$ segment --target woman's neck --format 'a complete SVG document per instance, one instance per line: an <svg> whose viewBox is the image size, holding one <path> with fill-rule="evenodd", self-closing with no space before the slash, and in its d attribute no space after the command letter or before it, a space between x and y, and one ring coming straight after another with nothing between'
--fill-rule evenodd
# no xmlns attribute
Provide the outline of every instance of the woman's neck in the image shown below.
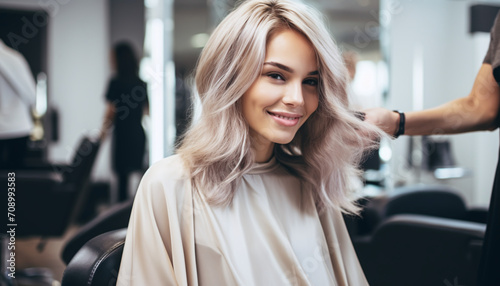
<svg viewBox="0 0 500 286"><path fill-rule="evenodd" d="M258 134L252 130L250 130L251 142L252 148L254 152L255 156L254 158L256 163L264 163L269 161L273 155L274 149L274 145L275 143L269 140Z"/></svg>
<svg viewBox="0 0 500 286"><path fill-rule="evenodd" d="M274 150L274 143L270 142L266 143L268 144L254 144L253 148L255 153L255 162L259 163L263 163L267 162L272 158Z"/></svg>

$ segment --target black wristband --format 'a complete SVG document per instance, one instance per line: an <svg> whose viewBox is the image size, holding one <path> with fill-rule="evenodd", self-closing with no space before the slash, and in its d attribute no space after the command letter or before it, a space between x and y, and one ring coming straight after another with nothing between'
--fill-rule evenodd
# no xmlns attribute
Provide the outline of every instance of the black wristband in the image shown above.
<svg viewBox="0 0 500 286"><path fill-rule="evenodd" d="M398 130L397 131L394 135L394 138L398 138L399 136L404 134L405 130L405 116L404 112L398 111L399 110L394 110L392 111L398 113L400 117Z"/></svg>

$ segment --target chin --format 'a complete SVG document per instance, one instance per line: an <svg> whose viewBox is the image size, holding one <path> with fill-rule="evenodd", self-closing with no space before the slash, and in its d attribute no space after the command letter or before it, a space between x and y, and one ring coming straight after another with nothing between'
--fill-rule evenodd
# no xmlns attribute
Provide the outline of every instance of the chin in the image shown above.
<svg viewBox="0 0 500 286"><path fill-rule="evenodd" d="M295 135L294 133L293 135L285 136L277 136L273 137L271 141L276 144L287 144L291 142L294 139Z"/></svg>

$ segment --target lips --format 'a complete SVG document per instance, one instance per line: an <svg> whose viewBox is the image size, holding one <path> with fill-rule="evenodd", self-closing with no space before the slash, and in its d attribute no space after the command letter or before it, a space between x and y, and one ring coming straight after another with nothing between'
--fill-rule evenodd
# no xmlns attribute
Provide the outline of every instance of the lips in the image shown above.
<svg viewBox="0 0 500 286"><path fill-rule="evenodd" d="M298 124L299 120L302 116L303 115L290 113L282 112L275 112L267 111L270 116L279 124L288 127L294 126Z"/></svg>
<svg viewBox="0 0 500 286"><path fill-rule="evenodd" d="M267 111L270 115L275 116L276 116L283 119L292 120L298 119L303 116L299 114L288 113L284 112L275 112Z"/></svg>

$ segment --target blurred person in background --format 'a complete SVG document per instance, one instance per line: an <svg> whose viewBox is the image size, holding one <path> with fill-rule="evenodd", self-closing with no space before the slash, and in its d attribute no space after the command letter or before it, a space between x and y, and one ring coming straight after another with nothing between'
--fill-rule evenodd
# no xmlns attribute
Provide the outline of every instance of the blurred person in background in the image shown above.
<svg viewBox="0 0 500 286"><path fill-rule="evenodd" d="M112 125L113 127L112 156L112 167L118 178L118 202L128 200L129 178L132 172L136 171L140 171L144 169L144 158L146 142L146 138L144 130L141 123L143 114L148 113L149 105L146 83L139 78L138 71L138 61L131 45L126 42L120 42L114 46L111 58L112 65L116 73L109 83L107 91L105 96L107 104L104 120L101 131L101 139L103 139Z"/></svg>
<svg viewBox="0 0 500 286"><path fill-rule="evenodd" d="M18 169L23 167L30 133L33 127L33 120L31 114L31 108L35 103L36 92L35 91L35 82L28 64L24 57L17 51L9 47L0 39L0 168L4 169L9 168L14 168Z"/></svg>

